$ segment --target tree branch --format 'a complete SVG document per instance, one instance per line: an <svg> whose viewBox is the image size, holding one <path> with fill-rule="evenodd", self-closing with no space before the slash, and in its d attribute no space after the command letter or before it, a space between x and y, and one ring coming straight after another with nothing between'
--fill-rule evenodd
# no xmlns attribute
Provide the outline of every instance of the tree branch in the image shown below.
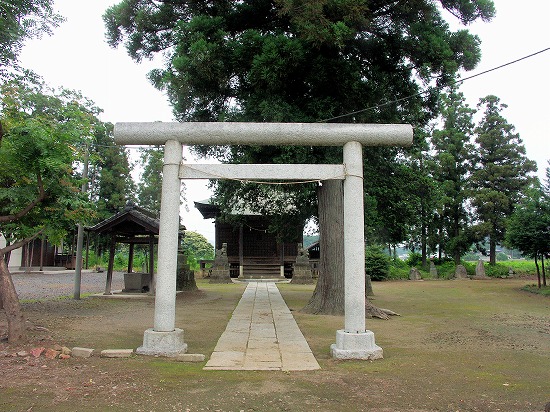
<svg viewBox="0 0 550 412"><path fill-rule="evenodd" d="M0 223L5 223L17 220L24 216L28 213L39 203L45 199L46 195L40 173L39 171L37 174L37 181L39 193L37 198L31 202L24 208L20 211L15 214L3 216L0 216Z"/></svg>
<svg viewBox="0 0 550 412"><path fill-rule="evenodd" d="M25 245L33 240L38 236L45 230L43 229L40 230L34 234L26 238L0 249L0 258L1 258L8 253Z"/></svg>

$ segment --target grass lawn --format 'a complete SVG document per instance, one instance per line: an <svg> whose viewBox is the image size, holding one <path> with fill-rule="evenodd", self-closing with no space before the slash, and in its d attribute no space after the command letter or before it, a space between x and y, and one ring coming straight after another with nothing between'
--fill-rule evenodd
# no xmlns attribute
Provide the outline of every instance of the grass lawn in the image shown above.
<svg viewBox="0 0 550 412"><path fill-rule="evenodd" d="M387 321L367 319L367 328L375 332L377 344L384 349L384 359L375 361L336 361L330 358L329 348L335 339L335 331L343 327L343 317L304 314L300 311L311 295L314 286L281 284L279 288L322 368L318 371L294 372L264 371L202 371L203 363L180 363L162 358L137 356L127 359L104 359L100 358L56 360L12 357L11 353L22 349L0 344L0 411L77 411L100 410L143 411L317 411L425 412L430 411L542 411L550 398L550 298L520 290L533 279L494 279L485 281L402 281L374 283L375 305L393 310L403 315ZM88 298L81 301L62 300L25 303L24 308L30 321L50 331L34 331L33 342L26 347L61 345L90 347L99 350L111 348L135 348L141 344L144 330L153 325L153 300L111 300ZM241 284L213 285L199 280L200 291L177 296L176 326L184 329L189 352L210 355L245 287ZM0 312L0 328L4 319Z"/></svg>

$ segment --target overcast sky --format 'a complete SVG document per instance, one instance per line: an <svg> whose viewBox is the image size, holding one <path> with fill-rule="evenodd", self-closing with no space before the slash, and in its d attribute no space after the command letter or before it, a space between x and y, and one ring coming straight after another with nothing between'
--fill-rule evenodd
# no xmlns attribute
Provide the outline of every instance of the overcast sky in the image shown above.
<svg viewBox="0 0 550 412"><path fill-rule="evenodd" d="M37 72L52 86L79 90L104 110L102 120L114 123L132 121L173 121L172 112L164 95L152 87L146 78L147 71L162 65L162 61L135 63L127 55L123 47L113 51L105 42L104 25L101 16L108 7L119 2L115 0L56 0L54 8L68 20L54 31L53 36L27 42L21 56L22 65ZM475 106L480 98L490 94L498 96L508 107L503 113L504 117L515 126L523 140L527 150L527 156L537 162L541 177L550 157L550 50L538 55L482 76L464 82L460 89L466 96L471 106ZM550 0L495 0L498 16L490 23L477 23L467 28L481 38L483 55L481 62L475 70L463 75L467 76L487 70L550 47L550 31L549 26ZM197 231L213 242L213 225L211 221L204 221L193 205L192 201L201 200L210 197L204 181L196 181L188 185L188 206L190 213L182 211L183 220L188 229ZM457 22L451 22L452 27L458 27Z"/></svg>

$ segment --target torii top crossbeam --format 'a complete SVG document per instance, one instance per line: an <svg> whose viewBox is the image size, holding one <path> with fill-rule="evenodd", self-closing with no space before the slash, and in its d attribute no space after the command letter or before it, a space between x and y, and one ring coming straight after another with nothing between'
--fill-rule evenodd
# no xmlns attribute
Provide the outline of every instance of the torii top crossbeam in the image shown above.
<svg viewBox="0 0 550 412"><path fill-rule="evenodd" d="M366 124L318 123L253 123L231 122L188 122L184 123L172 122L134 122L130 123L116 123L114 133L116 143L126 145L162 145L169 140L177 141L185 145L296 145L307 146L342 146L348 142L355 141L365 146L408 146L412 144L412 126L407 124Z"/></svg>

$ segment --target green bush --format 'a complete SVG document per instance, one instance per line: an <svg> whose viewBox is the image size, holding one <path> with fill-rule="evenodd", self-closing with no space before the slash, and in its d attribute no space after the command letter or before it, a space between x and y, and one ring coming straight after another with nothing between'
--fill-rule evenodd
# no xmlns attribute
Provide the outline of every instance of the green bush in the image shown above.
<svg viewBox="0 0 550 412"><path fill-rule="evenodd" d="M507 255L503 252L498 252L500 253L496 254L496 260L499 261L507 261L509 259Z"/></svg>
<svg viewBox="0 0 550 412"><path fill-rule="evenodd" d="M370 275L371 280L378 281L385 280L388 278L390 269L390 258L383 252L381 247L371 246L366 249L365 256L365 270L367 275Z"/></svg>
<svg viewBox="0 0 550 412"><path fill-rule="evenodd" d="M478 261L479 259L479 254L477 253L472 252L468 252L461 258L465 261Z"/></svg>
<svg viewBox="0 0 550 412"><path fill-rule="evenodd" d="M508 265L498 264L497 264L493 266L491 265L486 265L485 268L486 275L490 277L505 277L509 276L509 272L510 268Z"/></svg>
<svg viewBox="0 0 550 412"><path fill-rule="evenodd" d="M538 285L534 284L532 285L527 285L522 288L522 290L532 293L539 294L541 295L550 297L550 286L543 286L540 288L538 288Z"/></svg>
<svg viewBox="0 0 550 412"><path fill-rule="evenodd" d="M417 252L411 252L408 257L406 261L406 264L410 267L420 267L422 263L422 254Z"/></svg>
<svg viewBox="0 0 550 412"><path fill-rule="evenodd" d="M395 259L391 261L389 267L389 274L388 279L395 280L408 279L410 270L409 264L399 259Z"/></svg>

